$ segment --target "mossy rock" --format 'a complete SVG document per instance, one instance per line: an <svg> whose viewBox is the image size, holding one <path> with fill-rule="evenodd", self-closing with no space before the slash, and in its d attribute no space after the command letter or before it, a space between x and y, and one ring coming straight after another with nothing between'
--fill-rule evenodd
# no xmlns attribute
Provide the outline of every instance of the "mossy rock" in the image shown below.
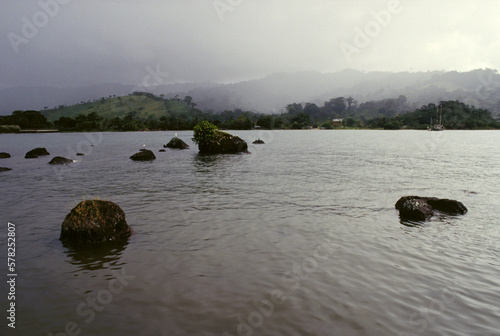
<svg viewBox="0 0 500 336"><path fill-rule="evenodd" d="M206 121L198 123L194 128L194 134L193 141L198 144L199 152L202 154L221 154L245 152L248 153L248 145L244 140L236 136L234 136L226 132L221 131L214 125Z"/></svg>
<svg viewBox="0 0 500 336"><path fill-rule="evenodd" d="M81 202L71 210L62 223L60 240L66 243L78 245L82 245L112 241L128 238L133 232L126 222L124 211L116 204L110 201L98 200L87 200Z"/></svg>

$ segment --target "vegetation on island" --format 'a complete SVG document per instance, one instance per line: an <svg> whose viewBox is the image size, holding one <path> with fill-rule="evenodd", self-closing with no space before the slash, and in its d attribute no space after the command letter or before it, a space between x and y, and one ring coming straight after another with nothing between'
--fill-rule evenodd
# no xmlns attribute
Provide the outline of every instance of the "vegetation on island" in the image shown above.
<svg viewBox="0 0 500 336"><path fill-rule="evenodd" d="M98 131L184 130L193 130L202 121L208 122L218 129L242 130L255 128L270 129L293 129L316 128L330 129L343 128L388 129L426 129L432 122L437 123L440 116L445 129L500 129L499 121L493 118L488 110L474 107L458 101L442 101L437 104L430 103L417 109L410 110L405 96L361 103L350 97L336 97L324 102L322 106L312 103L292 103L287 105L281 114L263 114L239 109L227 110L221 112L205 111L199 110L190 95L181 99L177 97L168 99L143 92L135 92L129 95L121 97L112 96L69 106L60 106L53 109L45 109L41 111L14 111L10 116L0 116L0 132L15 132L17 125L22 129L57 129L63 132ZM204 128L209 127L201 123Z"/></svg>

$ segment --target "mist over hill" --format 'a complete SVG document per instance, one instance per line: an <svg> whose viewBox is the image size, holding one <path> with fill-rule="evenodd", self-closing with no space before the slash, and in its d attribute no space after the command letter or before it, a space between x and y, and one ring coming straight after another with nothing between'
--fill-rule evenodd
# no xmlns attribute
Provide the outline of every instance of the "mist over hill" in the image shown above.
<svg viewBox="0 0 500 336"><path fill-rule="evenodd" d="M147 91L157 95L164 94L167 98L191 96L199 109L207 111L220 112L225 110L242 109L262 113L278 113L284 111L285 106L293 102L308 102L320 105L334 97L352 97L360 103L372 100L380 100L388 98L396 98L402 95L406 96L408 107L415 108L430 103L446 100L458 100L472 106L488 109L496 116L500 111L500 76L496 70L488 69L479 69L467 72L454 72L434 71L409 73L411 72L362 72L354 70L345 70L334 73L306 72L292 73L276 73L260 79L229 84L207 83L177 83L145 87L119 84L107 84L83 87L62 88L50 87L26 87L6 88L0 90L0 114L8 114L15 110L25 110L29 109L40 110L61 105L68 105L95 100L105 96L130 94L134 91Z"/></svg>

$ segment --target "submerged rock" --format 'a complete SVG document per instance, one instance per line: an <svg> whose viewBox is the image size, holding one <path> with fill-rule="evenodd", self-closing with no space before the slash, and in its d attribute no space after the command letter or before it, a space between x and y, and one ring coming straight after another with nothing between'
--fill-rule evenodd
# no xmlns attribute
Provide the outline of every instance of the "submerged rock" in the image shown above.
<svg viewBox="0 0 500 336"><path fill-rule="evenodd" d="M189 149L190 146L182 140L176 137L173 137L168 144L164 145L165 148L183 149Z"/></svg>
<svg viewBox="0 0 500 336"><path fill-rule="evenodd" d="M164 149L160 149L159 152L166 152L166 150Z"/></svg>
<svg viewBox="0 0 500 336"><path fill-rule="evenodd" d="M130 159L134 160L135 161L151 161L156 159L156 157L152 151L150 150L145 149L141 149L141 150L130 157Z"/></svg>
<svg viewBox="0 0 500 336"><path fill-rule="evenodd" d="M265 144L265 142L259 138L260 139L258 139L254 141L253 140L253 144Z"/></svg>
<svg viewBox="0 0 500 336"><path fill-rule="evenodd" d="M76 156L83 156L86 154L82 153L76 153Z"/></svg>
<svg viewBox="0 0 500 336"><path fill-rule="evenodd" d="M8 153L4 152L0 152L0 159L10 158L12 156Z"/></svg>
<svg viewBox="0 0 500 336"><path fill-rule="evenodd" d="M44 148L36 148L26 153L25 158L38 158L39 156L43 156L50 155L50 153Z"/></svg>
<svg viewBox="0 0 500 336"><path fill-rule="evenodd" d="M395 206L399 211L401 219L408 220L418 220L423 221L428 219L433 216L435 210L451 214L464 214L467 212L467 208L459 201L447 199L441 199L432 197L406 196L401 198L396 202Z"/></svg>
<svg viewBox="0 0 500 336"><path fill-rule="evenodd" d="M49 164L58 165L68 164L73 162L73 160L58 156L55 156L49 163Z"/></svg>
<svg viewBox="0 0 500 336"><path fill-rule="evenodd" d="M80 245L84 244L99 243L127 238L134 232L128 225L125 219L125 214L121 208L113 202L101 200L87 200L81 202L75 207L71 211L65 218L62 224L61 231L60 240L67 243Z"/></svg>
<svg viewBox="0 0 500 336"><path fill-rule="evenodd" d="M0 167L0 172L7 171L13 170L10 168L4 167Z"/></svg>

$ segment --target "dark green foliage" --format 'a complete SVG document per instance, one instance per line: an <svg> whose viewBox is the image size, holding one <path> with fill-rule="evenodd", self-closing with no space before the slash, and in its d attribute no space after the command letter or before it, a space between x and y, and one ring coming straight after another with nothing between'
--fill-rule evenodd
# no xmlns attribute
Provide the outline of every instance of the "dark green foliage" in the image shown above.
<svg viewBox="0 0 500 336"><path fill-rule="evenodd" d="M478 129L499 128L498 122L493 119L490 112L487 110L475 108L458 101L442 101L439 105L439 110L443 113L438 113L438 106L434 104L429 104L420 108L413 112L405 114L400 116L401 121L410 128L424 129L430 125L432 118L433 124L437 123L440 116L445 129Z"/></svg>
<svg viewBox="0 0 500 336"><path fill-rule="evenodd" d="M22 129L49 129L53 128L53 125L47 121L46 117L38 111L29 110L27 111L15 111L9 116L0 116L0 125L18 125Z"/></svg>
<svg viewBox="0 0 500 336"><path fill-rule="evenodd" d="M194 126L194 136L192 139L198 146L200 153L207 154L217 154L230 153L247 152L248 146L246 142L240 138L219 130L216 126L207 121L203 121Z"/></svg>

